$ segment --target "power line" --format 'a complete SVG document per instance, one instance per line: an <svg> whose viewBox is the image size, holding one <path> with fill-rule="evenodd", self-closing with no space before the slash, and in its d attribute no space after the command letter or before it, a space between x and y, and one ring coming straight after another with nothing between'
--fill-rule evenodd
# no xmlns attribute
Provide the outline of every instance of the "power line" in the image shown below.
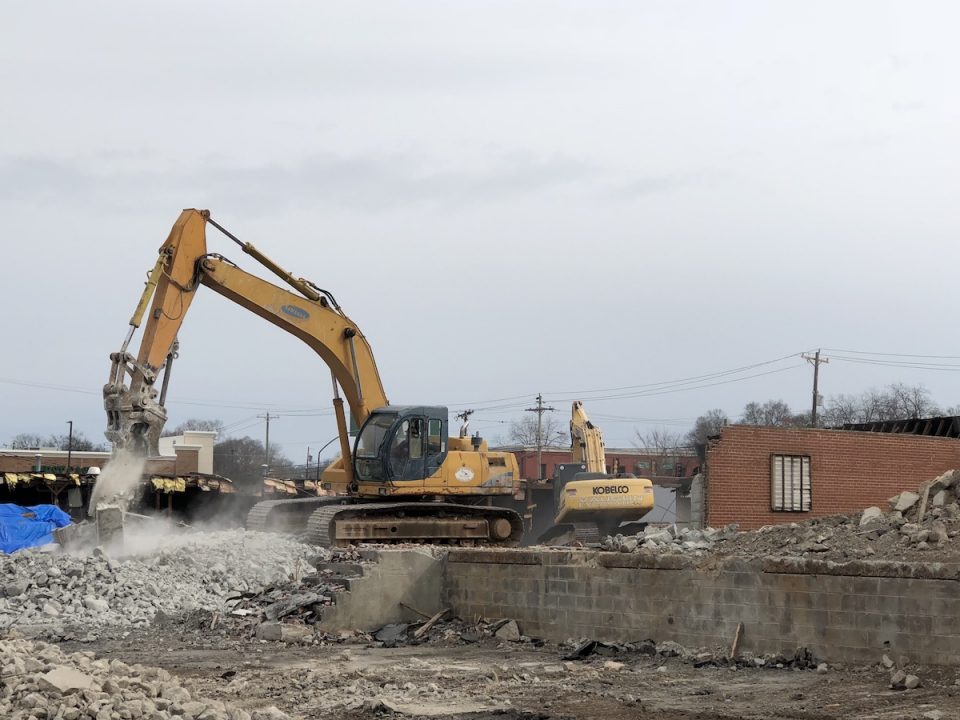
<svg viewBox="0 0 960 720"><path fill-rule="evenodd" d="M933 355L911 354L902 353L874 352L829 348L824 348L824 352L841 353L847 353L855 355L881 356L910 358L933 359L955 359L960 360L960 356L948 355Z"/></svg>
<svg viewBox="0 0 960 720"><path fill-rule="evenodd" d="M600 400L616 400L666 395L739 382L792 370L804 366L800 365L792 365L787 367L727 380L684 387L678 387L661 390L655 390L617 395L588 397L552 398L552 402L571 401L578 399L585 399L593 401Z"/></svg>
<svg viewBox="0 0 960 720"><path fill-rule="evenodd" d="M803 353L791 353L791 354L778 358L735 368L675 380L608 388L590 390L560 391L551 393L547 395L582 395L601 392L612 392L622 390L631 390L643 388L650 388L663 386L680 385L736 374L797 357Z"/></svg>
<svg viewBox="0 0 960 720"><path fill-rule="evenodd" d="M909 369L915 369L948 372L955 372L960 371L960 365L947 364L943 363L911 363L873 359L848 357L834 354L830 356L836 361L849 363Z"/></svg>

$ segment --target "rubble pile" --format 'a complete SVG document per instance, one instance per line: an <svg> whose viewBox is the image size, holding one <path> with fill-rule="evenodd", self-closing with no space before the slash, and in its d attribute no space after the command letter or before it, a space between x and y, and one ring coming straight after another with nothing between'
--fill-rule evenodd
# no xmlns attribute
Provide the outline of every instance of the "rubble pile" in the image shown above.
<svg viewBox="0 0 960 720"><path fill-rule="evenodd" d="M731 524L720 529L714 528L696 529L680 528L675 525L664 527L649 527L634 536L617 535L604 537L601 542L602 549L628 553L643 550L657 552L682 552L703 555L712 550L717 543L735 538L738 533L738 524Z"/></svg>
<svg viewBox="0 0 960 720"><path fill-rule="evenodd" d="M730 666L782 669L800 669L824 671L828 668L806 647L797 648L792 654L772 653L758 655L748 652L738 653L735 658L731 658L727 649L687 648L673 641L656 642L649 640L619 643L590 640L571 640L561 645L563 653L561 659L565 661L589 661L606 658L618 658L606 661L606 666L613 664L623 666L633 658L644 657L662 660L673 658L697 668L712 666Z"/></svg>
<svg viewBox="0 0 960 720"><path fill-rule="evenodd" d="M328 579L329 572L308 574L301 578L292 578L285 582L267 586L258 592L245 592L226 599L229 615L237 617L247 617L260 622L297 622L307 624L314 624L320 621L323 608L335 604L335 594L344 590L344 582Z"/></svg>
<svg viewBox="0 0 960 720"><path fill-rule="evenodd" d="M175 617L199 610L222 611L228 598L244 593L259 593L264 587L313 574L309 561L317 559L317 549L271 534L231 530L203 533L191 533L153 538L148 551L116 559L98 550L86 556L28 550L0 558L0 628L34 626L44 637L76 637L76 627L86 632L105 627L143 627L159 613Z"/></svg>
<svg viewBox="0 0 960 720"><path fill-rule="evenodd" d="M288 716L273 707L251 712L217 701L196 697L165 670L137 665L130 666L117 660L96 659L93 653L64 654L57 646L21 639L0 640L0 717L21 720L55 717L64 720L127 718L214 720L288 720Z"/></svg>
<svg viewBox="0 0 960 720"><path fill-rule="evenodd" d="M684 553L696 556L740 556L744 557L789 556L814 557L838 562L854 560L878 559L945 562L960 562L960 470L951 470L914 491L904 491L889 499L886 510L873 506L857 513L816 518L802 522L762 527L756 531L737 533L735 525L718 530L710 528L703 530L668 528L649 528L635 536L608 536L601 541L604 549L622 552Z"/></svg>

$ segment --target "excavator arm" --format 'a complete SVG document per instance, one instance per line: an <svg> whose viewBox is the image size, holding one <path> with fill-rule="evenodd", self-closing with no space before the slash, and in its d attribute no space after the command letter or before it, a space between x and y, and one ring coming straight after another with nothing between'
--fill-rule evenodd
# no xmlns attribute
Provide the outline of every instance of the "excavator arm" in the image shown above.
<svg viewBox="0 0 960 720"><path fill-rule="evenodd" d="M125 449L145 455L157 454L159 437L166 419L165 396L173 361L176 356L178 333L200 284L207 287L302 340L316 352L330 368L343 458L350 458L342 401L337 386L342 389L355 421L360 426L374 409L389 405L369 343L329 293L285 271L249 243L243 243L211 219L208 211L184 209L163 246L130 323L130 328L120 351L112 354L110 377L103 391L108 420L106 435L116 449ZM242 270L221 255L207 253L206 225L212 224L297 292L280 287ZM150 309L136 357L127 350L134 333L140 325L149 303ZM161 372L164 378L160 391L155 387Z"/></svg>
<svg viewBox="0 0 960 720"><path fill-rule="evenodd" d="M580 464L585 464L587 473L606 473L605 450L601 432L589 419L583 407L582 401L573 401L570 425L572 462Z"/></svg>

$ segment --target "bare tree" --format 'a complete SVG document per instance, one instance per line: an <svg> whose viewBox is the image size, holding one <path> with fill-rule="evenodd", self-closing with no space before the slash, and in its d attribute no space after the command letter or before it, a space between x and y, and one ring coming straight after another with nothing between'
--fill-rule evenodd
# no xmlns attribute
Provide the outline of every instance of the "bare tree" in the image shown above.
<svg viewBox="0 0 960 720"><path fill-rule="evenodd" d="M68 434L52 435L46 440L47 446L62 450L106 452L108 447L103 443L97 444L90 440L81 432L74 432L72 438Z"/></svg>
<svg viewBox="0 0 960 720"><path fill-rule="evenodd" d="M788 404L781 400L771 400L764 403L750 402L745 406L739 422L743 424L767 426L790 427L804 424L805 414L794 414Z"/></svg>
<svg viewBox="0 0 960 720"><path fill-rule="evenodd" d="M832 396L824 406L824 418L828 426L838 426L849 423L864 423L935 416L950 411L941 409L930 397L929 391L921 385L909 386L902 383L893 383L883 390L871 389L859 395L842 395Z"/></svg>
<svg viewBox="0 0 960 720"><path fill-rule="evenodd" d="M544 413L540 430L540 440L538 444L538 427L537 418L532 416L525 417L521 420L511 421L508 432L508 444L526 447L536 447L539 443L544 447L563 447L569 445L570 440L568 428L554 417Z"/></svg>
<svg viewBox="0 0 960 720"><path fill-rule="evenodd" d="M730 423L729 418L723 410L719 409L713 409L698 417L693 428L686 434L686 441L688 445L696 445L706 443L708 438L719 434L722 428Z"/></svg>
<svg viewBox="0 0 960 720"><path fill-rule="evenodd" d="M31 433L20 433L13 438L10 445L11 449L31 449L50 448L59 450L88 451L95 451L102 452L107 450L106 444L96 444L90 440L81 432L73 432L72 440L68 434L52 435L45 438L37 434Z"/></svg>
<svg viewBox="0 0 960 720"><path fill-rule="evenodd" d="M170 429L163 432L163 437L180 435L188 431L212 431L222 435L224 431L224 424L222 420L216 419L203 419L191 418Z"/></svg>
<svg viewBox="0 0 960 720"><path fill-rule="evenodd" d="M661 428L657 428L645 434L636 431L637 446L643 449L653 457L655 465L654 472L661 475L676 472L680 466L679 459L679 452L682 445L682 436L678 433Z"/></svg>
<svg viewBox="0 0 960 720"><path fill-rule="evenodd" d="M12 438L10 445L11 449L38 449L44 445L44 440L40 435L29 433L21 433Z"/></svg>

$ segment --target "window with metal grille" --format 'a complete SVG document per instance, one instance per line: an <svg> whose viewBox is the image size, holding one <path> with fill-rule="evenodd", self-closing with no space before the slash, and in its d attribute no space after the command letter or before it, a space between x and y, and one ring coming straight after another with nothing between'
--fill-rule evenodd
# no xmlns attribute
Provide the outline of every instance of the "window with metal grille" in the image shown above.
<svg viewBox="0 0 960 720"><path fill-rule="evenodd" d="M782 455L771 455L771 507L773 511L794 512L808 512L811 508L811 493L810 456Z"/></svg>

